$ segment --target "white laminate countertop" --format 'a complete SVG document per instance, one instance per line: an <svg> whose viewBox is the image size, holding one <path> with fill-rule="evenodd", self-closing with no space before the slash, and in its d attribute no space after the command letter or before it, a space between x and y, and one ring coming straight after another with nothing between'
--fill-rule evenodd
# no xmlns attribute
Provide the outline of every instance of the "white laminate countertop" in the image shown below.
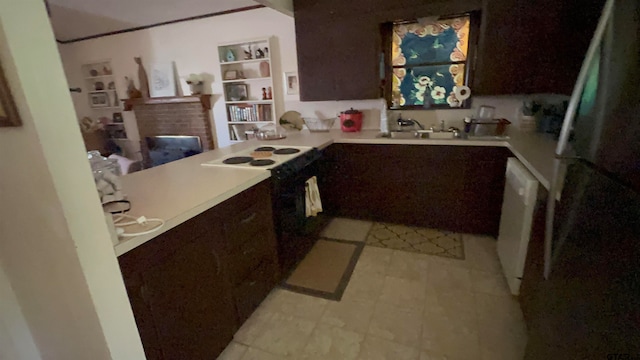
<svg viewBox="0 0 640 360"><path fill-rule="evenodd" d="M432 145L477 146L503 146L509 148L540 182L547 190L553 174L553 161L556 142L545 135L534 133L521 133L510 129L510 139L498 140L467 140L459 139L445 140L380 138L378 130L364 130L360 132L344 133L339 130L322 133L311 133L306 131L290 134L285 139L273 141L248 141L176 161L122 177L124 192L132 205L130 215L164 219L165 223L162 229L155 233L120 240L115 246L116 255L119 256L174 227L270 177L270 171L262 169L246 169L219 167L203 167L200 163L227 156L234 152L263 145L311 146L322 149L334 143Z"/></svg>

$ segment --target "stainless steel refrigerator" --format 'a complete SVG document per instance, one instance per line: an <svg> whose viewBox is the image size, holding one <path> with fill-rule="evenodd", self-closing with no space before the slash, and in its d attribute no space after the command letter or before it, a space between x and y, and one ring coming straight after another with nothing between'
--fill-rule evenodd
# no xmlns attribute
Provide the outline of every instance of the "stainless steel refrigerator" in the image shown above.
<svg viewBox="0 0 640 360"><path fill-rule="evenodd" d="M537 290L535 316L529 324L529 339L525 359L640 359L640 18L640 0L609 0L606 4L574 89L557 147L555 163L555 178L552 182L547 208L545 247L545 279Z"/></svg>

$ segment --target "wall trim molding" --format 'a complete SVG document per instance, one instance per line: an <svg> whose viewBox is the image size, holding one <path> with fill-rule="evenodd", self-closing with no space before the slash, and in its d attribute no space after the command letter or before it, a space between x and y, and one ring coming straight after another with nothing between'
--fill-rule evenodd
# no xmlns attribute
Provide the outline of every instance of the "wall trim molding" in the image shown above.
<svg viewBox="0 0 640 360"><path fill-rule="evenodd" d="M263 5L259 4L257 5L249 6L212 13L204 14L191 17L173 20L162 22L136 27L88 36L67 40L62 40L56 39L57 42L61 44L67 44L87 40L109 36L142 30L160 26L168 25L181 22L196 20L217 16L230 14L240 12L253 10L266 7Z"/></svg>

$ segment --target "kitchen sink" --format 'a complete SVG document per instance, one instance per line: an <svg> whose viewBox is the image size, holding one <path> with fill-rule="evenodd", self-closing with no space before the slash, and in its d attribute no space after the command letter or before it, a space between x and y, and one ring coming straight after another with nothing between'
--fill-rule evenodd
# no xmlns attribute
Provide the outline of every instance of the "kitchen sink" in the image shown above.
<svg viewBox="0 0 640 360"><path fill-rule="evenodd" d="M417 136L416 131L391 131L389 132L381 133L377 136L380 137L398 139L413 139L417 138Z"/></svg>
<svg viewBox="0 0 640 360"><path fill-rule="evenodd" d="M456 138L457 133L453 132L449 132L447 131L445 132L433 132L425 133L427 134L429 139L452 139Z"/></svg>
<svg viewBox="0 0 640 360"><path fill-rule="evenodd" d="M410 139L414 139L418 137L416 131L392 131L390 132L391 138Z"/></svg>
<svg viewBox="0 0 640 360"><path fill-rule="evenodd" d="M392 131L385 133L381 133L377 136L379 137L397 139L451 139L460 138L459 133L455 132L447 131L418 130L412 130L410 131Z"/></svg>

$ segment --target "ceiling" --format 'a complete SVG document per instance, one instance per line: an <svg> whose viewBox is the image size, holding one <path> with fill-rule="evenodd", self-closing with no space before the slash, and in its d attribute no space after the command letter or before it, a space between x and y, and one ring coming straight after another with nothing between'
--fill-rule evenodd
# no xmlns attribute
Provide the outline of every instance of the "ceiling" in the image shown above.
<svg viewBox="0 0 640 360"><path fill-rule="evenodd" d="M64 42L149 25L235 9L259 5L256 1L250 0L115 0L49 0L52 27L57 40Z"/></svg>

